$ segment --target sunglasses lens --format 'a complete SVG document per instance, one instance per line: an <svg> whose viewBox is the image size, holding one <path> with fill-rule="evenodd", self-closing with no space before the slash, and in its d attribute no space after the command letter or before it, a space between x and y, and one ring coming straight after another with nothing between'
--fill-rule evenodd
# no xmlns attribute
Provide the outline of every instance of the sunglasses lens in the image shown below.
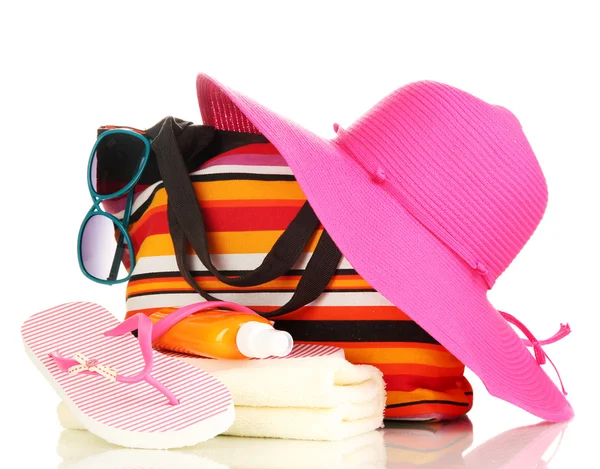
<svg viewBox="0 0 600 469"><path fill-rule="evenodd" d="M130 263L130 251L124 234L120 227L114 224L111 219L103 215L94 215L89 218L84 227L81 239L80 252L83 267L90 276L100 280L116 281L125 279L128 275L126 268Z"/></svg>
<svg viewBox="0 0 600 469"><path fill-rule="evenodd" d="M115 132L100 138L93 158L90 177L93 189L99 196L107 196L118 193L132 181L139 171L146 149L145 141L140 137L127 133Z"/></svg>

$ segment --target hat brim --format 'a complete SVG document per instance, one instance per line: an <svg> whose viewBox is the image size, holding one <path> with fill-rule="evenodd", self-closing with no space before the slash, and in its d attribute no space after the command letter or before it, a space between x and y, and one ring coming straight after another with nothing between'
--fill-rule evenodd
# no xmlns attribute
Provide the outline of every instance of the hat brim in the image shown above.
<svg viewBox="0 0 600 469"><path fill-rule="evenodd" d="M380 293L409 316L478 376L491 394L512 403L545 420L564 421L573 418L573 411L569 403L536 361L513 329L487 300L487 286L481 276L457 256L410 214L391 195L333 141L319 137L241 94L225 87L207 75L199 74L197 81L198 98L204 123L228 130L260 131L277 149L287 162L321 222L346 258L359 274Z"/></svg>

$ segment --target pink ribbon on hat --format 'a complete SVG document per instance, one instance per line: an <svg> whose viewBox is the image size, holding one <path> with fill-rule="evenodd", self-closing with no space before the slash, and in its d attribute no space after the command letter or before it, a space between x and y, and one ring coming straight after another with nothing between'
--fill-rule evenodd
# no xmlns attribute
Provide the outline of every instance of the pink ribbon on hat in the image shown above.
<svg viewBox="0 0 600 469"><path fill-rule="evenodd" d="M542 365L549 361L553 367L557 375L561 385L562 391L565 396L568 394L565 389L563 382L557 368L548 355L543 349L541 345L546 345L554 343L560 340L570 334L571 330L570 326L567 324L561 324L558 332L548 339L539 341L527 327L515 317L505 312L499 311L505 320L518 328L523 332L527 339L522 339L525 345L529 347L533 347L535 357L538 364Z"/></svg>

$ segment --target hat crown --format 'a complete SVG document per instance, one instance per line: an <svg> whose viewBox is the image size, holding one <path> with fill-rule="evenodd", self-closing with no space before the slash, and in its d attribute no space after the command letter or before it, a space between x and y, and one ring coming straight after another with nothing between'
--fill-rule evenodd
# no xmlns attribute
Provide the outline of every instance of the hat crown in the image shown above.
<svg viewBox="0 0 600 469"><path fill-rule="evenodd" d="M417 82L396 90L377 104L346 131L340 131L336 140L369 175L373 184L382 184L404 208L447 246L484 277L490 287L516 256L536 229L543 215L547 202L547 186L541 169L516 117L504 108L489 104L467 93L447 85L433 82Z"/></svg>

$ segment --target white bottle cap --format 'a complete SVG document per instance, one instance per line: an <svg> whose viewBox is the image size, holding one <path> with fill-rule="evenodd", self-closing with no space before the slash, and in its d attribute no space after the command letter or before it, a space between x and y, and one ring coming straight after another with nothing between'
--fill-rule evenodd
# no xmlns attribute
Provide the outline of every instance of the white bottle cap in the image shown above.
<svg viewBox="0 0 600 469"><path fill-rule="evenodd" d="M283 357L288 355L291 351L293 347L293 340L290 334L284 331L275 330L271 325L256 321L250 321L243 324L238 331L236 338L236 343L239 351L245 356L249 358L265 358L271 356Z"/></svg>

